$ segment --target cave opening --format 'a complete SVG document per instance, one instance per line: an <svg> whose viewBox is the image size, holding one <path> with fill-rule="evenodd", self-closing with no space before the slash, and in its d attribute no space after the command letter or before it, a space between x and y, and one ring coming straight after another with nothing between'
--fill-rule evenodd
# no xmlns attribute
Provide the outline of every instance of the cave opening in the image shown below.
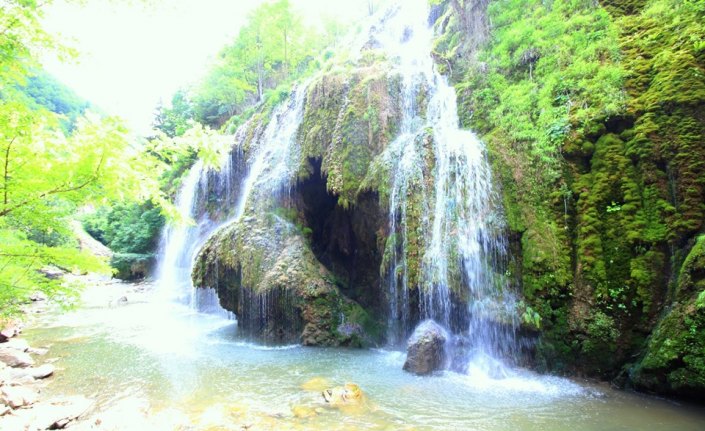
<svg viewBox="0 0 705 431"><path fill-rule="evenodd" d="M344 295L357 302L376 317L384 316L386 303L379 271L382 259L387 226L387 213L379 206L379 198L377 192L365 192L359 195L353 206L344 209L338 202L338 197L327 190L327 177L321 170L321 158L308 158L311 175L296 184L291 194L292 204L304 226L304 232L317 259L333 275L335 284L339 287Z"/></svg>

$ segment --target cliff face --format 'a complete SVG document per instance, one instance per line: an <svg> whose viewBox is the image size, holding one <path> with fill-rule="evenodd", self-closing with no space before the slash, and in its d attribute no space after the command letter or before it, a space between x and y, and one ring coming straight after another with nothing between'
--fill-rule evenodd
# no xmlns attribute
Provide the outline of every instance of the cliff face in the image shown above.
<svg viewBox="0 0 705 431"><path fill-rule="evenodd" d="M699 340L705 330L702 318L703 272L699 236L703 231L705 200L705 115L705 32L702 27L705 11L701 3L663 0L585 2L510 0L497 0L484 9L483 2L467 1L463 10L448 5L435 24L442 34L436 46L439 63L453 76L466 125L481 133L489 148L495 173L500 177L513 245L514 264L511 271L521 286L527 304L541 316L541 335L534 362L539 368L596 375L657 392L693 396L704 392L705 352ZM483 45L464 40L461 14L487 14L492 25Z"/></svg>

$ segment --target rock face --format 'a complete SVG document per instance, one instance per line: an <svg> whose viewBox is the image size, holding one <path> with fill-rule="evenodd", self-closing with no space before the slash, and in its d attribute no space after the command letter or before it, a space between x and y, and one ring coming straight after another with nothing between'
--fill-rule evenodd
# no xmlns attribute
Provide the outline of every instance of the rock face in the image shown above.
<svg viewBox="0 0 705 431"><path fill-rule="evenodd" d="M705 329L705 237L701 235L682 265L676 291L676 300L670 310L657 326L650 338L644 355L629 374L630 381L638 389L650 392L682 396L701 400L705 390L705 340L703 336Z"/></svg>
<svg viewBox="0 0 705 431"><path fill-rule="evenodd" d="M266 342L283 343L300 342L305 345L316 346L360 346L369 342L366 333L359 331L348 331L344 321L356 328L370 327L374 325L366 312L355 302L343 296L333 282L333 276L315 258L301 236L292 234L292 226L282 220L274 218L267 222L253 217L249 217L224 229L207 243L199 255L194 270L195 285L215 288L223 307L236 313L238 317L238 328L248 336Z"/></svg>
<svg viewBox="0 0 705 431"><path fill-rule="evenodd" d="M445 349L445 345L448 337L446 332L442 327L432 320L426 320L418 325L408 342L407 351L407 358L403 367L404 370L418 375L427 375L439 370L445 368L447 356Z"/></svg>
<svg viewBox="0 0 705 431"><path fill-rule="evenodd" d="M399 114L399 79L389 76L388 64L380 62L341 73L320 76L301 94L295 92L290 101L269 118L265 114L255 116L236 136L245 137L238 147L243 159L252 162L262 153L270 154L267 167L258 173L253 167L249 178L232 188L240 190L249 181L256 183L247 196L242 216L221 229L204 245L196 259L193 274L194 286L216 289L222 307L237 314L240 330L250 337L272 342L297 342L314 346L359 346L380 341L379 321L384 310L384 293L379 274L386 236L387 216L379 194L388 183L372 166L397 131ZM269 148L282 140L291 142L288 148Z"/></svg>

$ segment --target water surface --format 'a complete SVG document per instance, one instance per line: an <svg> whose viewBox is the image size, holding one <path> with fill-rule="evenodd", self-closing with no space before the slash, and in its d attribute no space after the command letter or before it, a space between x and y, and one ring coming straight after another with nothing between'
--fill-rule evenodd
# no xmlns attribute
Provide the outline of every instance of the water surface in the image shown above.
<svg viewBox="0 0 705 431"><path fill-rule="evenodd" d="M98 399L96 410L101 411L126 400L139 400L148 415L180 416L181 429L247 429L394 430L600 430L705 430L705 411L666 401L613 390L609 388L517 370L514 377L495 381L480 374L462 375L450 372L431 377L419 377L402 372L404 353L384 350L351 350L290 346L270 347L251 344L237 338L236 323L217 317L196 313L184 306L153 300L151 293L127 293L127 305L116 305L126 286L115 284L93 288L87 292L87 304L81 309L62 315L47 315L39 325L25 334L34 346L52 345L48 358L56 357L59 371L45 391L50 396L80 393ZM326 406L317 386L340 385L348 382L357 383L367 396L361 408L341 410ZM307 391L303 386L312 379L325 380Z"/></svg>

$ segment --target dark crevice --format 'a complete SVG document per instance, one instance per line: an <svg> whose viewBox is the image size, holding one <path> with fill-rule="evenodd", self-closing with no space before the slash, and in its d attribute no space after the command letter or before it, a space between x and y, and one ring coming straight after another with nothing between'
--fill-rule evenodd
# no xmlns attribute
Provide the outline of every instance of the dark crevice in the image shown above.
<svg viewBox="0 0 705 431"><path fill-rule="evenodd" d="M292 203L299 218L303 223L312 250L319 262L325 266L333 276L335 283L347 297L356 301L365 308L378 316L384 313L382 290L379 272L382 256L382 246L377 238L385 236L386 222L386 215L380 207L378 195L370 191L360 195L353 206L346 209L338 204L338 197L327 191L327 177L321 172L321 159L308 159L311 174L308 178L298 182L292 194Z"/></svg>

